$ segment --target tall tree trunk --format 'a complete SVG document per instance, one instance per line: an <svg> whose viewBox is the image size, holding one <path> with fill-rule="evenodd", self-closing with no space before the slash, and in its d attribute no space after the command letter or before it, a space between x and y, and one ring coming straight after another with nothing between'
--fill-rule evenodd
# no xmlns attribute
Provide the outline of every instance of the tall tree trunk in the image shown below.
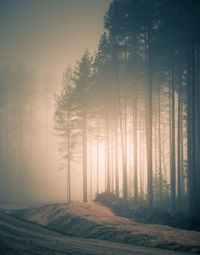
<svg viewBox="0 0 200 255"><path fill-rule="evenodd" d="M153 175L155 181L154 185L155 189L154 192L156 195L157 197L159 187L158 186L159 181L158 178L158 164L157 145L158 144L157 139L158 141L157 133L158 129L157 131L157 121L158 123L157 116L157 110L156 108L157 106L155 101L155 107L154 112L155 110L154 119L154 160L153 164L154 170L155 171L154 176Z"/></svg>
<svg viewBox="0 0 200 255"><path fill-rule="evenodd" d="M125 57L124 78L124 114L124 144L122 145L124 153L123 162L123 182L124 198L125 202L128 198L128 192L127 175L127 47L126 36L125 38L124 44L125 48ZM121 130L121 135L123 132L123 130Z"/></svg>
<svg viewBox="0 0 200 255"><path fill-rule="evenodd" d="M90 145L90 199L92 202L93 196L93 165L92 167L93 163L93 159L92 161L93 155L92 144L92 140L91 138Z"/></svg>
<svg viewBox="0 0 200 255"><path fill-rule="evenodd" d="M83 202L87 202L87 111L84 106L83 110L82 123L82 142L83 148L82 152L83 164Z"/></svg>
<svg viewBox="0 0 200 255"><path fill-rule="evenodd" d="M119 163L118 159L119 155L118 154L118 117L116 109L116 106L115 108L115 120L114 127L115 143L115 192L117 197L119 197L119 166L118 161Z"/></svg>
<svg viewBox="0 0 200 255"><path fill-rule="evenodd" d="M5 185L5 192L6 190L5 196L6 194L5 199L7 203L9 200L10 195L9 182L10 178L9 177L9 163L8 159L9 149L9 134L8 117L8 97L7 92L6 90L5 99L5 110L6 124L5 122L6 126L6 143L5 154L6 152L5 163L6 176Z"/></svg>
<svg viewBox="0 0 200 255"><path fill-rule="evenodd" d="M119 84L118 69L118 61L117 54L118 52L116 43L115 38L113 39L114 43L114 60L115 64L116 80L116 95L117 99L118 111L120 131L121 144L122 158L122 164L123 182L123 198L126 204L127 198L127 171L125 159L125 146L124 141L125 141L123 129L122 115L121 108L120 90Z"/></svg>
<svg viewBox="0 0 200 255"><path fill-rule="evenodd" d="M110 149L111 147L110 154L110 164L111 162L110 168L111 172L110 170L111 178L111 192L115 191L114 190L114 143L113 145L114 141L114 132L113 117L113 113L111 113L111 118L110 122L111 122L110 132L111 130L110 135Z"/></svg>
<svg viewBox="0 0 200 255"><path fill-rule="evenodd" d="M184 126L183 123L183 98L181 99L180 112L180 158L181 162L180 166L181 170L180 168L181 176L180 175L181 183L181 193L183 197L185 194L185 187L184 178L185 180L184 171L184 143L183 126Z"/></svg>
<svg viewBox="0 0 200 255"><path fill-rule="evenodd" d="M108 150L107 145L107 123L105 123L104 138L104 145L105 149L104 150L104 180L105 180L104 182L105 186L104 184L105 188L105 192L107 192L107 148Z"/></svg>
<svg viewBox="0 0 200 255"><path fill-rule="evenodd" d="M107 192L110 192L111 191L110 186L110 139L109 124L109 113L107 113L106 122L106 159L107 165L106 170L107 168L106 175L106 188Z"/></svg>
<svg viewBox="0 0 200 255"><path fill-rule="evenodd" d="M96 153L96 164L97 178L97 194L99 194L99 121L97 121L97 138Z"/></svg>
<svg viewBox="0 0 200 255"><path fill-rule="evenodd" d="M46 181L46 198L48 201L49 197L49 133L48 135L49 131L49 90L47 90L46 101L46 128L45 126L46 130L46 142L45 140L46 144L45 143L46 147L46 179L45 177Z"/></svg>
<svg viewBox="0 0 200 255"><path fill-rule="evenodd" d="M70 178L71 172L71 157L70 140L70 114L68 110L67 112L67 146L68 152L67 169L67 202L68 204L71 203L71 180L70 182L71 176Z"/></svg>
<svg viewBox="0 0 200 255"><path fill-rule="evenodd" d="M126 203L127 199L127 170L125 162L125 159L124 140L123 127L122 122L121 109L120 96L119 85L118 88L118 99L119 115L120 129L121 137L120 135L121 139L121 145L122 157L122 161L123 177L123 198Z"/></svg>
<svg viewBox="0 0 200 255"><path fill-rule="evenodd" d="M198 218L200 214L200 115L199 117L200 109L200 99L199 101L200 95L200 56L200 41L198 41L198 43L196 52L197 64L196 62L197 67L196 82L196 116L197 120L196 135L196 143L197 149L196 153L197 169L197 194L198 202L197 200L198 205L197 212ZM198 24L200 24L200 18L198 14ZM199 11L200 7L198 10Z"/></svg>
<svg viewBox="0 0 200 255"><path fill-rule="evenodd" d="M158 91L157 89L158 95L157 94L158 98L158 131L159 147L159 192L160 200L162 200L163 193L162 174L162 155L161 138L161 110L160 95L160 91L161 89L159 85L158 87Z"/></svg>
<svg viewBox="0 0 200 255"><path fill-rule="evenodd" d="M178 162L177 167L177 186L178 194L177 192L178 200L179 205L180 205L182 193L182 188L181 165L181 138L182 140L181 133L181 106L182 88L182 82L181 78L179 82L178 99L178 128L177 126L178 131L177 138L177 158Z"/></svg>
<svg viewBox="0 0 200 255"><path fill-rule="evenodd" d="M138 200L138 162L137 157L138 159L137 143L138 145L137 136L137 83L134 84L133 99L133 135L134 153L134 199L136 204Z"/></svg>
<svg viewBox="0 0 200 255"><path fill-rule="evenodd" d="M143 152L145 151L144 149L143 134L142 128L140 125L140 145L139 143L140 147L140 195L142 199L144 196L144 157Z"/></svg>
<svg viewBox="0 0 200 255"><path fill-rule="evenodd" d="M147 60L148 78L148 82L147 95L146 93L147 98L146 103L147 101L146 110L146 119L147 123L146 126L147 130L146 134L147 138L147 179L148 199L148 205L150 210L154 209L153 208L153 178L152 159L152 65L151 40L152 42L151 33L151 29L149 24L148 29L147 39L148 41L148 51Z"/></svg>
<svg viewBox="0 0 200 255"><path fill-rule="evenodd" d="M172 75L171 80L172 84L172 104L171 111L172 109L171 126L171 162L170 175L171 193L172 208L172 212L175 212L176 208L176 160L175 153L176 155L175 144L175 78L174 59L174 51L172 54Z"/></svg>

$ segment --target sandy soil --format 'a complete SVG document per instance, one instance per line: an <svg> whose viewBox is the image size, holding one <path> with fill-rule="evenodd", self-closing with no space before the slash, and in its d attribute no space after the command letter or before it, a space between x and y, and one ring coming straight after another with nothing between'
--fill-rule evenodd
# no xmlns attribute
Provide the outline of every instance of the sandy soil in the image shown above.
<svg viewBox="0 0 200 255"><path fill-rule="evenodd" d="M108 208L97 203L91 202L86 204L80 203L73 203L69 205L64 204L54 205L49 205L38 207L21 209L13 208L4 208L4 210L10 213L14 213L18 217L46 226L59 232L75 236L82 237L102 239L112 241L125 243L144 246L191 252L192 253L200 253L200 232L175 229L171 227L160 225L144 224L132 221L126 218L117 216Z"/></svg>

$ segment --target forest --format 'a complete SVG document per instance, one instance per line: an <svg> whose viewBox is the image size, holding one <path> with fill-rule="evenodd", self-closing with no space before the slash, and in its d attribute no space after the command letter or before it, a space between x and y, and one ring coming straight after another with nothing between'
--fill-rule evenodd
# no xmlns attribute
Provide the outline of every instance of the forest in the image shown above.
<svg viewBox="0 0 200 255"><path fill-rule="evenodd" d="M200 167L199 134L200 130L199 121L199 64L200 56L199 5L199 1L129 1L113 1L105 15L104 20L105 31L100 38L98 49L94 56L90 56L87 49L74 70L67 69L63 77L62 90L56 99L57 104L55 115L56 127L62 138L60 147L67 170L67 201L71 202L70 175L76 165L76 159L81 157L83 180L83 203L103 192L114 193L117 198L122 198L125 203L132 201L136 208L142 203L146 204L151 211L154 207L170 210L173 214L178 211L182 211L199 220L200 210Z"/></svg>
<svg viewBox="0 0 200 255"><path fill-rule="evenodd" d="M80 58L76 61L76 65L67 66L63 73L61 84L56 84L50 73L42 80L38 81L35 73L21 66L14 71L8 68L1 68L0 75L0 204L37 203L41 204L60 203L75 206L76 201L83 202L83 208L93 201L108 207L118 215L148 223L165 224L181 228L200 231L200 91L199 87L200 77L200 0L111 0L104 17L103 31L99 39L97 49L92 55L87 47Z"/></svg>

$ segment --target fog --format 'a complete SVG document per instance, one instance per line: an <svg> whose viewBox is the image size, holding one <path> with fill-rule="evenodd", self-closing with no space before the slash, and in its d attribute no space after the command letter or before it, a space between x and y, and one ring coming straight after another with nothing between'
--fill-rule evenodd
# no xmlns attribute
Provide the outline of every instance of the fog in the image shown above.
<svg viewBox="0 0 200 255"><path fill-rule="evenodd" d="M109 5L110 0L60 0L56 1L50 0L39 1L27 0L12 1L0 1L0 33L1 37L0 52L0 135L0 184L0 201L7 202L53 202L66 200L66 172L62 165L61 157L58 151L59 139L56 135L54 118L55 106L55 96L60 90L64 72L69 65L73 67L84 52L85 48L89 48L92 55L97 49L100 35L103 30L103 16ZM81 200L82 184L78 161L72 174L73 200Z"/></svg>
<svg viewBox="0 0 200 255"><path fill-rule="evenodd" d="M181 251L200 252L200 108L200 0L194 0L16 0L0 1L0 196L0 250L0 254L32 253L36 246L38 254L45 250L52 251L48 243L56 237L52 230L69 235L64 242L68 251L74 254L87 253L87 248L71 244L70 235L75 235L81 245L80 237L103 239L114 242L127 242L131 245L142 245ZM62 253L60 244L65 236L59 235L57 245L53 245L54 252ZM44 239L39 234L39 228L28 221L45 226ZM110 245L109 252L115 252ZM30 233L29 237L23 233Z"/></svg>
<svg viewBox="0 0 200 255"><path fill-rule="evenodd" d="M29 68L33 68L40 75L49 72L57 79L61 81L62 74L68 65L74 65L76 61L80 58L86 48L90 49L92 54L97 48L99 37L103 29L103 16L109 5L109 0L82 0L60 0L56 1L50 0L38 1L24 1L20 0L16 2L9 1L1 1L0 16L0 30L1 36L0 55L1 59L0 66L2 67L7 66L14 67L21 64Z"/></svg>
<svg viewBox="0 0 200 255"><path fill-rule="evenodd" d="M200 2L183 0L169 1L117 0L109 1L97 0L55 1L51 0L37 1L1 1L0 16L0 32L1 36L0 55L0 201L21 203L28 202L44 203L81 201L87 202L96 197L111 200L115 197L116 203L133 206L137 209L141 206L147 206L151 213L156 208L173 213L179 212L198 218L200 213L199 154L199 80L199 54L200 36L198 27L200 23L199 14Z"/></svg>

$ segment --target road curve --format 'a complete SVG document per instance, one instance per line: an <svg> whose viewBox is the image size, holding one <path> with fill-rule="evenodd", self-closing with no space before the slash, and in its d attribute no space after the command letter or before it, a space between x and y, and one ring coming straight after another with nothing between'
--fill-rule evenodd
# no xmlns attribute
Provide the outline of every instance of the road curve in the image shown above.
<svg viewBox="0 0 200 255"><path fill-rule="evenodd" d="M30 255L34 254L39 255L82 255L179 255L183 254L187 255L189 253L184 253L157 249L124 244L105 241L94 239L89 239L74 237L70 237L45 228L39 225L24 221L13 216L2 213L0 213L0 254L5 255Z"/></svg>

